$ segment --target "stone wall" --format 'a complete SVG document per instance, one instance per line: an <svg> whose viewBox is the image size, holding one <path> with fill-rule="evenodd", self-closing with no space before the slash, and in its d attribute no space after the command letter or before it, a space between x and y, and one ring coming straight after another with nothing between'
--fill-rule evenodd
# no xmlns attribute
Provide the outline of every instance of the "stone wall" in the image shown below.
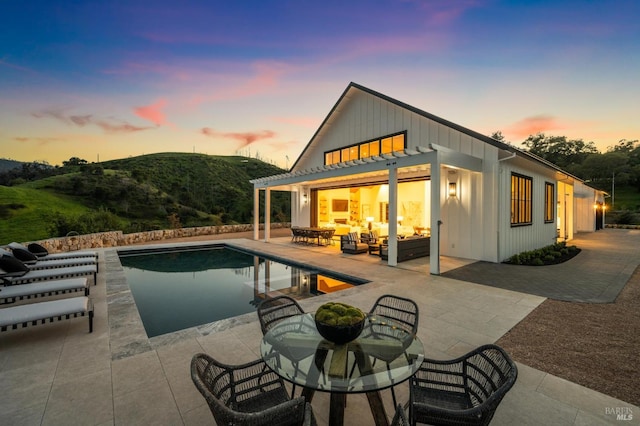
<svg viewBox="0 0 640 426"><path fill-rule="evenodd" d="M78 235L35 241L44 247L51 253L89 249L122 246L142 243L180 238L231 233L245 232L249 232L253 231L253 225L249 224L234 225L210 226L188 228L170 229L141 232L125 234L121 231L112 231L82 235ZM291 223L271 223L271 229L289 228ZM264 225L260 223L260 229L264 229Z"/></svg>

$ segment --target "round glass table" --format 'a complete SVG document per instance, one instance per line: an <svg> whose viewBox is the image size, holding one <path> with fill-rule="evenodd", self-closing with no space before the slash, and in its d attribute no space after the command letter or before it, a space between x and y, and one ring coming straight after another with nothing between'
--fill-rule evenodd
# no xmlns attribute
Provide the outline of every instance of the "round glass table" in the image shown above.
<svg viewBox="0 0 640 426"><path fill-rule="evenodd" d="M314 314L309 313L285 319L269 330L263 337L260 348L262 358L273 371L285 380L304 388L303 394L310 403L316 391L331 392L329 425L342 425L347 393L366 393L376 425L387 425L388 422L380 396L379 391L403 382L415 374L424 359L424 349L421 341L394 321L371 315L366 317L363 331L357 339L343 345L338 345L324 339L319 333L315 325Z"/></svg>

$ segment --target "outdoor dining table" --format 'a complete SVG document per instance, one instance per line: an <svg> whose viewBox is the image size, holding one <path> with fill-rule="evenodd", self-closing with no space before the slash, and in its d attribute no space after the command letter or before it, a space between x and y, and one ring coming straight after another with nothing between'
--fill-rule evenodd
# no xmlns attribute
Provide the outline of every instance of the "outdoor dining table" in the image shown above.
<svg viewBox="0 0 640 426"><path fill-rule="evenodd" d="M307 240L317 240L317 245L320 246L327 245L329 241L331 241L335 231L336 230L328 228L308 227L299 227L295 229L304 233Z"/></svg>
<svg viewBox="0 0 640 426"><path fill-rule="evenodd" d="M347 394L365 393L367 397L376 425L388 425L388 420L379 391L401 383L413 376L420 366L424 358L424 347L418 337L406 331L397 323L388 319L370 315L366 317L363 331L359 337L349 343L338 345L324 339L317 330L313 313L307 313L285 319L269 330L263 337L260 348L262 358L271 369L286 381L303 387L302 394L308 402L312 401L315 391L327 392L331 393L329 420L330 425L342 425L344 421L344 413Z"/></svg>

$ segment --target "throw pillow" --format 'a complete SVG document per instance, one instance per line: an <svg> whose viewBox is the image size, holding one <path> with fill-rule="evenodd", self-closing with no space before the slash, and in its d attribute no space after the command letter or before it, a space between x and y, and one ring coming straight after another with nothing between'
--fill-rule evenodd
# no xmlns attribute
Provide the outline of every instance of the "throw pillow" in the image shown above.
<svg viewBox="0 0 640 426"><path fill-rule="evenodd" d="M0 269L1 269L8 273L16 273L20 272L25 273L29 271L29 268L23 263L19 260L12 256L4 255L0 257Z"/></svg>
<svg viewBox="0 0 640 426"><path fill-rule="evenodd" d="M13 248L12 251L13 255L19 260L23 262L30 262L35 261L37 260L37 256L36 256L32 253L26 250L19 248Z"/></svg>
<svg viewBox="0 0 640 426"><path fill-rule="evenodd" d="M48 250L44 247L36 243L32 243L28 245L28 250L36 255L37 256L41 256L39 257L45 256L48 254Z"/></svg>
<svg viewBox="0 0 640 426"><path fill-rule="evenodd" d="M348 235L348 239L350 242L354 242L354 243L358 241L358 239L357 232L350 232Z"/></svg>

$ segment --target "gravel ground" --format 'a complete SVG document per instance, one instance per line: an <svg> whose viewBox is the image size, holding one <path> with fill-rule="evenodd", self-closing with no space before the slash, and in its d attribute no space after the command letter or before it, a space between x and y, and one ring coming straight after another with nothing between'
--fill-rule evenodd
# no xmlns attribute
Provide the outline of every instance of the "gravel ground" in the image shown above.
<svg viewBox="0 0 640 426"><path fill-rule="evenodd" d="M638 364L640 345L640 266L634 272L614 303L606 304L572 303L547 299L496 343L508 351L516 361L603 393L640 407L640 371Z"/></svg>

